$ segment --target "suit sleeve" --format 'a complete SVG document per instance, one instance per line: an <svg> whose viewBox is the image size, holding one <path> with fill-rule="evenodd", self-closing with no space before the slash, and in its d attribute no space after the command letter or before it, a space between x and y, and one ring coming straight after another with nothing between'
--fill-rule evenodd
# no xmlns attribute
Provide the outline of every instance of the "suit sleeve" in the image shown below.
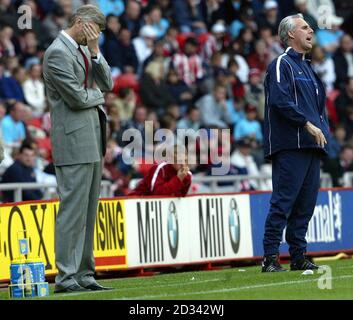
<svg viewBox="0 0 353 320"><path fill-rule="evenodd" d="M267 93L270 107L276 109L281 115L284 118L294 125L302 127L306 124L307 120L305 116L298 107L297 103L297 99L295 89L293 81L294 81L290 67L287 62L282 59L272 66L269 71L269 77L267 83L268 89Z"/></svg>
<svg viewBox="0 0 353 320"><path fill-rule="evenodd" d="M74 110L81 110L95 107L104 103L104 98L102 93L99 89L89 88L84 88L80 83L75 73L73 66L72 59L67 54L61 50L54 50L48 57L48 74L53 85L60 94L62 98L69 107Z"/></svg>
<svg viewBox="0 0 353 320"><path fill-rule="evenodd" d="M113 88L113 82L110 68L107 62L101 53L98 61L94 60L93 60L92 64L93 74L94 79L98 87L103 91L111 91Z"/></svg>

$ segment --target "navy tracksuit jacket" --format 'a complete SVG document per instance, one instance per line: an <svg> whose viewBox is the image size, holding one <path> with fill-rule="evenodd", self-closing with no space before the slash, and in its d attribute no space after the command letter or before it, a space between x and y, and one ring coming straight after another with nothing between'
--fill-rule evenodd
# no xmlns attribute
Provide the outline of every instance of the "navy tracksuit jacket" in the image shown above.
<svg viewBox="0 0 353 320"><path fill-rule="evenodd" d="M328 141L329 129L325 106L326 99L324 86L311 67L310 60L290 47L285 52L277 58L269 65L265 80L265 96L266 94L264 138L265 157L272 160L273 166L272 180L273 184L273 191L269 213L266 221L263 245L265 255L278 254L284 228L286 227L286 240L289 246L289 250L292 260L300 259L306 252L306 242L305 237L307 230L308 224L313 214L320 184L320 158L327 153L327 144L324 149L318 145L313 136L303 127L308 120L317 127L321 129Z"/></svg>

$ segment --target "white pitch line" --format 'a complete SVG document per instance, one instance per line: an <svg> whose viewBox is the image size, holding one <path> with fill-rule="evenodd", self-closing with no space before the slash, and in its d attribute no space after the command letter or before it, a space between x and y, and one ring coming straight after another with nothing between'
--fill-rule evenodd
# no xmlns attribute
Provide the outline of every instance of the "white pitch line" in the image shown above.
<svg viewBox="0 0 353 320"><path fill-rule="evenodd" d="M214 282L224 280L224 279L217 278L215 279L200 280L192 281L194 280L189 280L186 282L178 282L165 284L155 285L151 286L151 285L120 288L113 289L108 291L103 290L101 291L90 291L80 292L66 293L58 294L57 296L58 298L63 297L67 297L80 295L98 293L116 292L123 291L123 292L133 290L140 290L144 288L148 288L149 289L154 288L173 287L183 285L191 285L210 282ZM47 299L53 296L52 294L51 296L43 297L41 298Z"/></svg>
<svg viewBox="0 0 353 320"><path fill-rule="evenodd" d="M339 269L352 269L353 267L353 266L347 266L343 267L336 267Z"/></svg>
<svg viewBox="0 0 353 320"><path fill-rule="evenodd" d="M172 294L153 295L149 295L134 297L128 297L116 298L113 300L134 300L149 299L162 298L166 298L170 296L176 297L180 296L197 295L203 295L215 293L219 293L234 292L244 290L262 288L278 286L285 285L289 285L301 283L316 282L319 278L302 280L293 281L289 281L273 283L256 285L239 287L235 288L221 289L210 290L206 291L192 292L188 292ZM349 278L353 278L353 275L346 275L342 276L327 278L333 280Z"/></svg>

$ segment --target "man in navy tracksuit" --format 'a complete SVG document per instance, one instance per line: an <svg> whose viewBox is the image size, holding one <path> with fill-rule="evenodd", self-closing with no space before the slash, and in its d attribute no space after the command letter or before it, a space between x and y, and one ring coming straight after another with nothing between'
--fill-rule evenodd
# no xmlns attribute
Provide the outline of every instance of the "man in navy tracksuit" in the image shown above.
<svg viewBox="0 0 353 320"><path fill-rule="evenodd" d="M279 246L281 241L284 228L286 227L286 240L289 246L289 251L291 258L291 270L317 269L318 267L305 257L307 243L305 238L309 222L313 214L320 184L320 158L327 154L327 144L329 132L328 122L325 110L325 90L319 78L314 72L306 55L312 48L313 31L300 14L284 18L279 27L279 34L280 38L287 48L284 53L272 62L268 68L265 81L266 104L265 109L265 134L264 138L265 152L265 157L272 160L273 168L272 180L273 190L269 212L266 222L263 242L264 250L264 258L262 266L262 272L272 272L285 271L278 261Z"/></svg>

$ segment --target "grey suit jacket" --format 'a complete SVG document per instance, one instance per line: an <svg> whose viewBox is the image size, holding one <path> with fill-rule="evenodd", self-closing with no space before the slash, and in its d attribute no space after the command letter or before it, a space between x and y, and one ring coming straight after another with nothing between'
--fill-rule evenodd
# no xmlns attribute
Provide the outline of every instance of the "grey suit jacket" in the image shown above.
<svg viewBox="0 0 353 320"><path fill-rule="evenodd" d="M85 79L85 66L83 57L78 50L65 36L60 33L59 35L45 52L43 66L43 73L50 110L51 120L51 137L53 152L54 165L58 166L97 162L101 160L102 156L101 128L98 109L104 102L102 91L112 91L113 83L109 66L102 55L98 63L91 61L90 54L87 48L81 46L85 53L89 61L88 84L86 89L84 85ZM98 88L91 88L94 80Z"/></svg>

